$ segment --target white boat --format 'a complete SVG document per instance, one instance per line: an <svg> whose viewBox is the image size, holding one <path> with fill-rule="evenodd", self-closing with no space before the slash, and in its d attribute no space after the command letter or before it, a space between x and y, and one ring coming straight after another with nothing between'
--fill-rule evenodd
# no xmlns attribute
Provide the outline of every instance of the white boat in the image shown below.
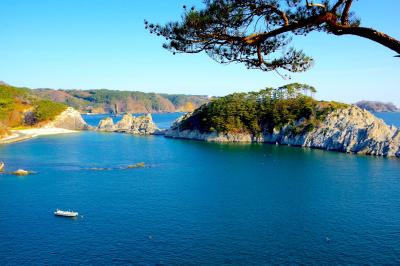
<svg viewBox="0 0 400 266"><path fill-rule="evenodd" d="M56 216L72 217L76 217L78 216L78 212L69 211L65 211L57 209L54 213Z"/></svg>

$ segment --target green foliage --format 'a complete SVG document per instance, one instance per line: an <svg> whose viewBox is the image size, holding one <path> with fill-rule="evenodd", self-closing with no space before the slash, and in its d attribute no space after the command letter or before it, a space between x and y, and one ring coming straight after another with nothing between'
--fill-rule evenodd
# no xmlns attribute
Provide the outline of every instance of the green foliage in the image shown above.
<svg viewBox="0 0 400 266"><path fill-rule="evenodd" d="M0 119L5 119L9 114L12 111L16 108L16 105L17 101L20 102L24 101L27 97L28 93L29 90L24 88L18 88L6 85L0 85Z"/></svg>
<svg viewBox="0 0 400 266"><path fill-rule="evenodd" d="M294 36L306 36L311 32L324 32L335 36L346 35L352 35L369 39L400 53L400 42L394 38L371 28L360 27L360 20L352 10L354 0L248 0L205 0L201 8L184 8L181 19L162 25L151 23L145 20L145 27L152 34L163 37L165 41L163 47L174 54L179 53L195 54L203 52L219 63L242 63L248 68L270 71L284 70L282 76L289 72L302 72L308 70L313 64L313 59L301 51L289 46Z"/></svg>
<svg viewBox="0 0 400 266"><path fill-rule="evenodd" d="M188 103L192 103L196 106L200 106L205 103L208 102L208 98L206 96L200 95L195 95L175 94L159 94L163 97L167 99L177 108L184 106Z"/></svg>
<svg viewBox="0 0 400 266"><path fill-rule="evenodd" d="M271 133L275 129L279 129L286 125L291 125L292 134L298 134L302 132L309 131L316 127L320 121L324 119L328 113L336 109L345 107L348 105L332 102L320 102L307 95L308 91L315 93L315 88L307 85L294 83L286 85L276 89L271 88L267 88L258 92L242 93L236 93L216 99L194 111L193 115L183 121L180 126L181 129L197 129L203 132L244 132L258 135L266 131ZM303 119L302 123L294 124L301 119Z"/></svg>
<svg viewBox="0 0 400 266"><path fill-rule="evenodd" d="M33 120L29 121L29 125L39 122L50 120L67 108L66 105L53 102L49 100L44 100L33 94L32 91L26 88L21 88L5 85L0 85L0 123L7 127L12 127L24 125L24 118L26 114L32 112L33 116Z"/></svg>
<svg viewBox="0 0 400 266"><path fill-rule="evenodd" d="M102 89L96 90L60 90L39 89L31 91L40 97L46 99L64 103L77 109L82 111L86 111L97 108L106 112L113 112L116 104L119 112L143 112L143 110L150 112L157 112L174 111L179 110L188 103L192 103L196 108L209 101L208 100L207 96L199 95L168 94L146 93L138 91L123 91Z"/></svg>
<svg viewBox="0 0 400 266"><path fill-rule="evenodd" d="M54 102L47 100L40 100L35 103L34 110L34 117L37 122L47 121L53 119L67 108L67 106L61 103Z"/></svg>

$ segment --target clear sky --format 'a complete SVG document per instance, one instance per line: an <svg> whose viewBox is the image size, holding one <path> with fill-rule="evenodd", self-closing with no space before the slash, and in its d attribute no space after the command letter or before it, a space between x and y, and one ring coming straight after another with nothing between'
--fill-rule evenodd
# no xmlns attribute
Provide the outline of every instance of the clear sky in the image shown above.
<svg viewBox="0 0 400 266"><path fill-rule="evenodd" d="M218 95L225 95L232 92L255 90L270 86L279 86L287 82L274 73L267 73L255 70L247 70L242 64L220 65L204 55L172 55L161 47L162 39L149 34L143 27L144 18L154 22L166 22L180 17L183 4L201 6L201 0L149 0L145 1L133 0L0 0L0 80L16 86L39 87L71 89L88 89L101 88L155 92ZM357 37L347 36L339 37L318 33L306 37L296 37L294 44L316 59L316 65L309 72L293 75L291 82L304 82L315 86L318 90L317 98L352 102L363 99L372 100L391 101L400 106L400 58L394 58L394 52L371 41ZM359 0L354 5L354 9L362 19L363 26L371 26L400 40L399 0Z"/></svg>

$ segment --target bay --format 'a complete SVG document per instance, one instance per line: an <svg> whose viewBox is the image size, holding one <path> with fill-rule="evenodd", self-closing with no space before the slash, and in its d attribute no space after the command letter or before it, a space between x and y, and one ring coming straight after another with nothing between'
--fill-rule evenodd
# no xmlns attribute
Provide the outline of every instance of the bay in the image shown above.
<svg viewBox="0 0 400 266"><path fill-rule="evenodd" d="M219 144L185 140L168 139L161 136L136 136L114 133L82 132L74 134L42 137L28 141L0 147L0 160L4 161L8 170L20 168L36 171L34 175L19 177L4 174L0 175L0 260L2 265L84 264L201 265L317 264L400 264L400 160L263 144ZM56 208L76 210L81 214L77 219L56 218L52 213ZM179 114L153 115L154 120L168 127ZM145 161L146 168L124 169L128 165ZM91 116L91 121L94 125L101 117ZM108 171L91 171L101 167L113 169ZM400 116L394 116L394 121L399 121Z"/></svg>

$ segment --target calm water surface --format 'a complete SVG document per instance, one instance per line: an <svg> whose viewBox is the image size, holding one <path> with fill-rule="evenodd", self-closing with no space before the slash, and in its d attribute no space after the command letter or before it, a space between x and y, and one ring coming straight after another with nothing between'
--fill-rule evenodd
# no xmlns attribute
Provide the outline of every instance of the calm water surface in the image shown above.
<svg viewBox="0 0 400 266"><path fill-rule="evenodd" d="M380 118L381 118L389 125L393 125L397 127L400 127L400 112L388 112L384 113L383 112L379 113L373 113Z"/></svg>
<svg viewBox="0 0 400 266"><path fill-rule="evenodd" d="M37 174L23 177L0 174L0 265L91 264L190 265L195 264L212 265L297 264L400 264L400 160L348 155L339 153L270 145L223 145L193 141L168 139L160 136L144 137L110 133L83 132L76 134L45 137L0 147L0 159L4 160L9 170L21 168L37 171ZM55 218L52 212L57 208L77 210L81 215L76 219ZM125 170L117 168L141 161L146 163L146 168ZM105 171L90 171L91 167L111 167L117 170ZM170 124L176 115L166 114L159 117Z"/></svg>

